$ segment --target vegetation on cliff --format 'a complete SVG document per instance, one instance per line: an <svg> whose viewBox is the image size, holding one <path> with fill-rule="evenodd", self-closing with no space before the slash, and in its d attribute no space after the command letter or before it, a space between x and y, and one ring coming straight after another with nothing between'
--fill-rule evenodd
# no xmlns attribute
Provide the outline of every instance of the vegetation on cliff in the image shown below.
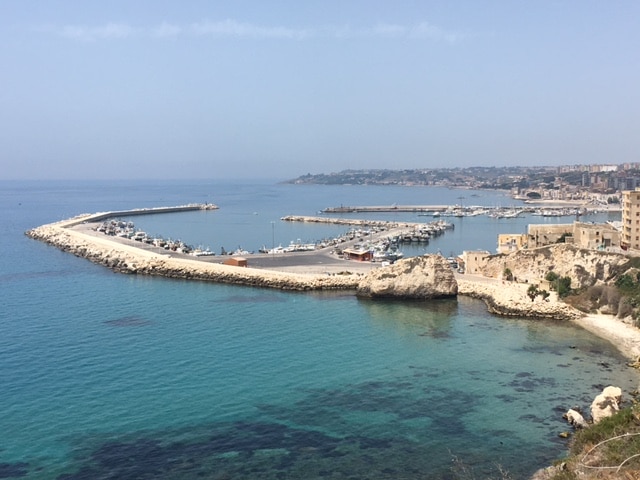
<svg viewBox="0 0 640 480"><path fill-rule="evenodd" d="M635 327L640 327L640 258L633 257L624 264L619 266L616 270L615 275L610 282L598 284L574 291L570 291L565 297L565 301L581 311L588 312L596 312L614 315L620 318L631 318Z"/></svg>
<svg viewBox="0 0 640 480"><path fill-rule="evenodd" d="M551 480L561 480L630 479L640 479L640 405L635 403L612 416L602 420L598 423L585 429L577 430L570 443L569 456L561 462L547 478Z"/></svg>

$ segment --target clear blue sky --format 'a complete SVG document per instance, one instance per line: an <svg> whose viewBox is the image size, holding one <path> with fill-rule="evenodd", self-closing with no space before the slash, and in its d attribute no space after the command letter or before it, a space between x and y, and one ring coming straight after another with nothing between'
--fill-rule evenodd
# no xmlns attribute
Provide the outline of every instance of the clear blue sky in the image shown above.
<svg viewBox="0 0 640 480"><path fill-rule="evenodd" d="M640 162L640 1L616 1L478 1L380 0L200 1L58 1L0 0L0 179L57 178L291 178L307 173L326 173L345 169Z"/></svg>

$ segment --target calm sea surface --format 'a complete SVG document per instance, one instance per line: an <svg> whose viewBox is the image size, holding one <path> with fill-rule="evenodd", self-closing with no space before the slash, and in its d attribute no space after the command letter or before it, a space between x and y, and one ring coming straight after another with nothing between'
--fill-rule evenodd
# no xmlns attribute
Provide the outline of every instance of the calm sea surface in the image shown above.
<svg viewBox="0 0 640 480"><path fill-rule="evenodd" d="M5 232L0 265L0 478L67 479L201 478L222 479L451 479L460 463L478 478L488 478L502 466L520 479L562 455L566 444L556 435L567 429L560 415L574 404L586 407L603 386L614 383L628 392L638 386L638 378L612 346L569 324L491 317L482 303L471 299L419 303L362 301L345 294L305 294L117 274L24 236L27 229L84 213L200 202L217 203L221 210L134 218L143 230L218 250L251 249L298 240L316 240L345 232L343 227L291 224L278 220L288 214L312 215L327 206L405 204L513 205L514 201L497 193L434 188L298 186L264 182L6 182L0 183L0 212ZM404 250L408 255L441 251L444 255L479 248L495 251L497 232L524 232L527 223L573 221L534 217L498 220L476 217L452 220L456 229L424 246ZM368 218L427 221L415 214L385 214ZM609 218L602 215L584 220L602 221Z"/></svg>

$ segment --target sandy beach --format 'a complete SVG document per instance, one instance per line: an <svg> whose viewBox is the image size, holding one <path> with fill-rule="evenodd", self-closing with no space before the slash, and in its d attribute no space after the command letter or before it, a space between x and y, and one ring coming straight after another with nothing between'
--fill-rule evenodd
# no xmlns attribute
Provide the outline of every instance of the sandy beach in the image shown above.
<svg viewBox="0 0 640 480"><path fill-rule="evenodd" d="M540 313L549 312L551 318L560 314L569 314L569 320L596 335L610 342L626 357L635 362L640 358L640 330L612 315L596 314L585 314L560 301L555 293L551 293L549 301L545 302L538 298L533 302L526 294L530 284L509 282L476 275L457 275L460 294L475 296L479 293L491 296L497 303L524 310L533 308Z"/></svg>

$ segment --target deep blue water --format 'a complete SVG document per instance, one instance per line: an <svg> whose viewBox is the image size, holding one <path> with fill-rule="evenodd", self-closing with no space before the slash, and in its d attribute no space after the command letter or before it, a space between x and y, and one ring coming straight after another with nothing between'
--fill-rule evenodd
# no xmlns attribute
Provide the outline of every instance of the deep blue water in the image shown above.
<svg viewBox="0 0 640 480"><path fill-rule="evenodd" d="M500 318L489 315L481 302L469 299L418 303L361 301L347 294L305 294L117 274L24 236L27 229L82 213L198 202L216 203L221 210L134 219L148 231L212 247L256 249L271 242L286 244L295 239L316 239L333 234L337 227L286 224L278 219L287 214L313 215L322 208L344 204L460 204L511 205L513 200L496 193L422 188L293 186L262 182L229 183L197 181L191 182L0 182L0 206L5 232L0 265L0 478L74 478L391 479L454 478L456 459L475 472L476 478L487 478L500 464L520 479L564 454L565 444L556 435L566 429L560 415L573 404L586 407L603 386L616 383L627 392L637 387L637 377L612 346L578 328L563 323ZM500 220L478 217L453 220L457 227L421 250L450 252L479 248L495 250L497 232L523 232L530 219ZM419 222L412 213L386 215Z"/></svg>

